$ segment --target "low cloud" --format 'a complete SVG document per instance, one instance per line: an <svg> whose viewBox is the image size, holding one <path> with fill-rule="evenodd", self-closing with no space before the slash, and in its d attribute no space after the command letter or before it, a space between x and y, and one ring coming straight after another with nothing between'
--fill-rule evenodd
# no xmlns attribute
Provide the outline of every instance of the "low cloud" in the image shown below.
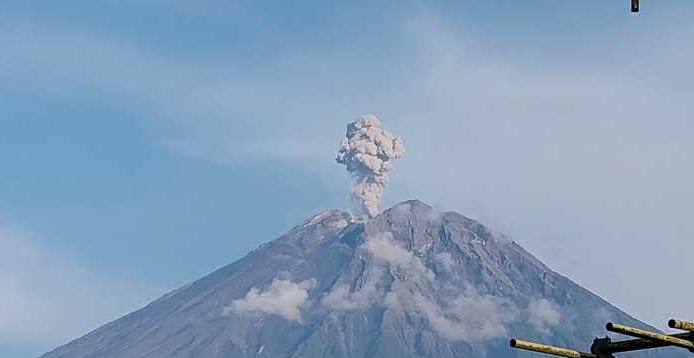
<svg viewBox="0 0 694 358"><path fill-rule="evenodd" d="M559 323L561 319L561 315L560 313L551 302L546 299L538 299L530 302L526 310L528 322L532 324L538 331L545 333L549 333L549 329Z"/></svg>
<svg viewBox="0 0 694 358"><path fill-rule="evenodd" d="M398 268L408 273L412 273L419 274L428 279L433 280L434 276L433 272L423 265L422 261L411 252L402 247L394 240L393 235L389 232L368 237L362 246L374 259L386 263L392 268Z"/></svg>
<svg viewBox="0 0 694 358"><path fill-rule="evenodd" d="M338 311L345 311L368 308L373 302L372 300L376 293L375 289L366 288L355 292L350 292L350 287L345 284L338 286L323 299L323 304L330 309Z"/></svg>
<svg viewBox="0 0 694 358"><path fill-rule="evenodd" d="M560 323L561 315L554 304L546 299L539 299L531 301L525 309L520 310L509 301L500 297L489 295L482 295L472 292L468 292L464 295L460 295L448 304L440 305L420 294L414 294L414 305L419 312L428 319L432 328L443 337L453 341L463 340L469 342L475 342L508 336L508 325L525 317L529 323L542 333L549 333L551 328Z"/></svg>
<svg viewBox="0 0 694 358"><path fill-rule="evenodd" d="M321 301L327 308L340 311L353 310L363 310L378 302L381 302L386 295L385 289L379 286L388 269L392 272L400 272L407 276L409 280L431 282L434 278L433 272L423 265L421 259L401 246L393 237L392 233L388 232L367 237L365 241L360 247L372 259L367 266L363 284L352 291L349 283L342 283L338 285Z"/></svg>
<svg viewBox="0 0 694 358"><path fill-rule="evenodd" d="M427 292L411 286L409 282L403 281L396 281L392 285L390 290L385 297L384 303L389 309L403 312L416 313L428 321L431 328L440 336L450 341L463 341L472 343L491 340L508 336L509 330L509 325L525 320L542 333L546 333L560 322L561 315L556 306L546 299L533 300L524 308L518 307L506 298L485 294L481 294L472 288L467 288L463 294L453 295L439 291L436 298L429 296Z"/></svg>
<svg viewBox="0 0 694 358"><path fill-rule="evenodd" d="M361 247L377 263L385 264L392 270L401 270L407 278L396 278L386 293L378 285L384 273L369 266L364 284L353 292L348 283L341 283L323 299L322 303L328 308L336 311L363 310L369 308L375 303L381 302L390 309L404 312L417 313L427 320L433 330L443 338L453 341L480 342L507 336L509 324L525 319L540 332L546 332L561 321L561 314L548 299L534 299L525 307L518 307L506 298L480 293L472 287L465 288L462 294L455 294L449 290L441 289L434 280L433 272L423 265L421 259L401 246L390 232L369 236ZM456 265L452 254L445 252L436 254L433 260L447 271L453 271ZM428 296L428 288L434 290L439 299Z"/></svg>
<svg viewBox="0 0 694 358"><path fill-rule="evenodd" d="M323 299L323 303L327 308L338 311L359 310L363 310L368 308L375 302L379 302L385 294L384 289L378 285L385 273L375 267L370 267L367 271L365 281L363 285L353 292L350 292L350 285L346 283L339 284Z"/></svg>
<svg viewBox="0 0 694 358"><path fill-rule="evenodd" d="M80 259L71 253L50 248L31 233L0 227L0 344L14 344L31 346L35 356L88 332L107 322L143 306L166 291L162 288L143 281L127 278L125 273L116 276L88 268L80 263Z"/></svg>
<svg viewBox="0 0 694 358"><path fill-rule="evenodd" d="M436 254L435 259L436 263L441 265L445 271L452 272L453 272L456 266L455 260L451 254L447 252L444 252Z"/></svg>
<svg viewBox="0 0 694 358"><path fill-rule="evenodd" d="M301 322L302 317L301 308L308 302L309 296L308 290L315 285L315 279L295 283L289 280L274 279L270 286L262 292L256 287L251 288L244 298L232 301L230 311L239 313L252 312L261 312L280 316L290 321L296 321Z"/></svg>
<svg viewBox="0 0 694 358"><path fill-rule="evenodd" d="M452 341L463 341L473 343L508 336L508 325L516 320L519 316L519 311L510 301L496 296L479 294L473 289L466 289L463 294L456 295L447 295L440 293L439 299L431 297L425 292L412 287L409 282L397 281L393 283L384 301L388 309L410 314L415 313L428 321L431 329L443 338Z"/></svg>
<svg viewBox="0 0 694 358"><path fill-rule="evenodd" d="M415 307L429 322L432 328L440 335L449 340L456 341L461 340L469 342L477 342L501 337L508 336L507 325L516 318L516 311L502 299L494 296L473 294L468 296L461 295L444 307L439 306L433 301L420 294L415 294L414 299Z"/></svg>

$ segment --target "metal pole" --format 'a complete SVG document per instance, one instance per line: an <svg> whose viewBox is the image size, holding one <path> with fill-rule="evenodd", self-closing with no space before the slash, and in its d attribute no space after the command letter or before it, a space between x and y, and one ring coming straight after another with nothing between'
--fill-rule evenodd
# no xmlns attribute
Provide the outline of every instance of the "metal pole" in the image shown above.
<svg viewBox="0 0 694 358"><path fill-rule="evenodd" d="M601 339L596 339L591 347L591 353L606 355L616 353L635 351L670 346L670 343L661 341L655 341L648 339L633 339L631 340L600 342ZM685 333L680 333L668 335L669 337L680 338L690 340L694 339L694 333L689 332Z"/></svg>
<svg viewBox="0 0 694 358"><path fill-rule="evenodd" d="M694 350L694 342L684 339L653 332L609 322L606 326L607 331L624 334L640 338L667 343L670 345Z"/></svg>
<svg viewBox="0 0 694 358"><path fill-rule="evenodd" d="M683 321L681 320L671 319L668 321L668 325L671 329L672 328L690 331L690 332L694 332L694 322Z"/></svg>
<svg viewBox="0 0 694 358"><path fill-rule="evenodd" d="M551 346L537 343L520 340L516 339L510 339L510 346L514 348L548 354L564 357L571 358L597 358L597 356L593 354L569 349Z"/></svg>

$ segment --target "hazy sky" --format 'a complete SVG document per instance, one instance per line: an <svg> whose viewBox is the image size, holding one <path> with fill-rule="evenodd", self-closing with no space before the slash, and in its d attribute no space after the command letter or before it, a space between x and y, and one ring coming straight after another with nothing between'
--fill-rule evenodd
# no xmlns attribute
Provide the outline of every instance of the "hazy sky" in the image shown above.
<svg viewBox="0 0 694 358"><path fill-rule="evenodd" d="M630 15L628 1L521 1L379 2L296 2L162 1L102 1L42 2L4 2L0 14L0 356L32 358L246 254L251 249L278 236L318 210L334 207L348 209L349 176L333 161L347 122L364 113L376 113L386 129L404 139L408 154L395 163L385 204L417 197L441 210L455 210L508 233L545 263L637 317L660 327L670 316L694 320L691 285L681 285L694 275L693 181L694 125L693 2L685 0L642 1L642 14Z"/></svg>

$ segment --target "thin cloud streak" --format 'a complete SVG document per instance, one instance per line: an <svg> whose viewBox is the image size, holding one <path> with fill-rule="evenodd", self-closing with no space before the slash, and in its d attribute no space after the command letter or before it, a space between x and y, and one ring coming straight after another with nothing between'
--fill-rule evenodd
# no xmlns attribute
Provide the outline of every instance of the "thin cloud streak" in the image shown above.
<svg viewBox="0 0 694 358"><path fill-rule="evenodd" d="M672 74L692 72L679 58L691 58L678 41L658 43L644 57L634 37L620 39L629 45L614 46L614 37L592 47L594 52L611 50L612 64L598 64L599 53L586 54L588 65L560 66L536 51L537 63L520 65L515 59L489 55L472 40L434 15L404 24L396 43L405 55L395 60L408 73L379 77L377 70L352 57L338 60L317 51L312 62L290 68L296 72L279 83L271 76L238 79L227 76L223 67L206 63L181 63L157 52L99 38L43 33L27 40L24 33L1 36L9 51L0 56L0 71L2 78L31 78L37 92L46 84L88 85L118 93L118 102L145 103L144 117L152 111L175 127L162 141L175 153L235 165L234 153L244 160L297 161L308 168L307 156L335 152L345 122L361 112L374 112L408 142L409 156L398 164L399 174L385 194L392 202L417 196L441 208L475 214L480 201L496 221L518 233L518 240L550 265L642 319L655 324L670 316L669 309L651 307L657 292L664 292L676 283L658 279L671 271L671 256L683 274L694 272L685 253L691 249L694 230L687 216L694 198L689 184L694 178L687 155L694 150L691 140L692 88ZM686 299L666 298L663 307L677 307L677 315L694 315ZM636 275L614 273L613 261L648 263L634 267ZM564 265L557 252L580 257L586 265ZM328 183L343 178L340 169L319 171ZM682 38L680 29L670 29L661 37ZM616 58L632 62L623 68L614 65ZM77 57L91 58L84 70ZM619 275L620 280L605 279L605 275ZM686 24L683 33L691 33L692 27ZM650 68L635 74L633 68ZM47 53L56 58L46 63ZM660 54L678 54L663 59ZM331 159L322 165L333 166Z"/></svg>
<svg viewBox="0 0 694 358"><path fill-rule="evenodd" d="M2 227L0 231L0 320L0 343L13 344L28 344L36 348L42 347L47 350L80 336L105 323L142 306L164 292L148 283L120 278L91 270L77 264L74 256L54 249L47 249L31 236L23 232Z"/></svg>

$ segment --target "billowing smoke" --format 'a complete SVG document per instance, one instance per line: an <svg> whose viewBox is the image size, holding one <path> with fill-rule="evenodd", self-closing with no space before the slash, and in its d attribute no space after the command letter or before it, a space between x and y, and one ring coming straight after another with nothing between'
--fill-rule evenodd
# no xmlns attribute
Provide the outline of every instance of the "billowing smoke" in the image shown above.
<svg viewBox="0 0 694 358"><path fill-rule="evenodd" d="M392 160L402 157L405 152L404 144L400 138L394 136L381 128L380 122L375 115L364 115L348 125L346 135L342 142L336 159L338 163L345 165L348 172L354 177L355 181L351 189L352 197L359 202L363 210L370 218L378 215L382 193L389 179L389 172L392 168Z"/></svg>

